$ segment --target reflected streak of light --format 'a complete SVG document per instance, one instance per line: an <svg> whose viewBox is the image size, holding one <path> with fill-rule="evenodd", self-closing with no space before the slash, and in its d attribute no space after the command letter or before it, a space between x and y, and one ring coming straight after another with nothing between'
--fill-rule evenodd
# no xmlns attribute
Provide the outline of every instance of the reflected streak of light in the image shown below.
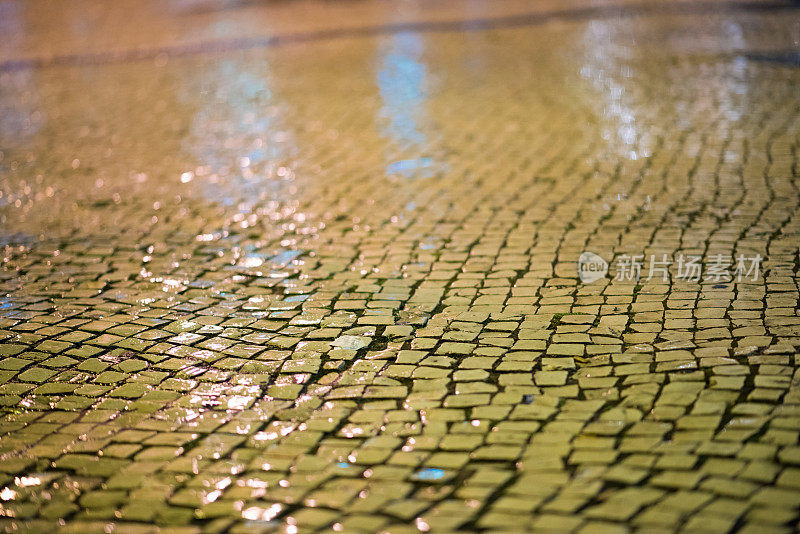
<svg viewBox="0 0 800 534"><path fill-rule="evenodd" d="M424 42L421 35L417 33L404 32L393 36L384 43L379 53L379 67L376 73L376 81L382 101L382 106L378 114L381 135L393 143L393 155L397 149L402 153L407 152L416 157L395 161L390 156L387 160L386 175L408 178L433 176L442 166L424 153L429 149L429 140L423 129L428 121L426 106L429 96L429 79L428 68L422 60Z"/></svg>

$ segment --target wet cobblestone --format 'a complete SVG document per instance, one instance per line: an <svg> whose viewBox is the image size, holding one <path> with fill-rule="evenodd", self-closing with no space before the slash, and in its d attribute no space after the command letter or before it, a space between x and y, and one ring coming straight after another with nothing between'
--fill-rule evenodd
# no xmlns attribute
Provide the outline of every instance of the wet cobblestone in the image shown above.
<svg viewBox="0 0 800 534"><path fill-rule="evenodd" d="M399 31L268 48L94 65L0 71L0 213L4 251L0 288L0 524L5 531L124 532L299 532L534 531L615 532L702 531L785 532L796 528L800 503L800 399L798 289L800 230L798 71L792 64L757 59L798 47L798 12L750 9L693 16L664 13L549 21L545 24L467 32ZM619 256L762 256L757 279L681 281L672 265L669 279L613 280ZM591 284L579 281L576 261L587 250L611 264L609 275Z"/></svg>

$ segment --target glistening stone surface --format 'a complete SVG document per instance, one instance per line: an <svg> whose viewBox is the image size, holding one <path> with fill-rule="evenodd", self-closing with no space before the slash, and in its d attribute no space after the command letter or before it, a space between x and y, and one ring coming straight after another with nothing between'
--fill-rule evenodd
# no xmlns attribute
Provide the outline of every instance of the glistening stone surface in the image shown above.
<svg viewBox="0 0 800 534"><path fill-rule="evenodd" d="M703 530L788 531L796 525L800 499L800 319L798 311L800 72L790 60L799 40L798 11L781 4L710 3L688 13L662 2L640 11L625 3L592 12L577 4L543 5L560 16L507 19L506 27L411 25L373 26L393 19L391 4L354 9L346 26L373 29L340 33L324 6L312 4L275 24L330 31L274 46L235 39L239 27L281 5L183 3L160 19L134 18L147 40L99 7L56 17L71 24L47 26L41 5L9 2L0 16L10 38L3 53L42 59L37 65L5 64L0 73L0 210L3 269L0 273L0 526L9 531L121 532L418 531L644 531ZM614 280L622 256L712 257L763 257L756 278L684 280L673 263L666 279ZM579 281L576 261L585 250L610 263L609 275L589 285ZM93 19L117 24L126 52L102 55L106 29L92 29ZM468 20L471 8L445 2L430 13L439 20ZM179 47L197 34L218 44L205 48ZM520 13L519 5L497 1L494 16ZM64 42L46 38L66 29L76 32Z"/></svg>

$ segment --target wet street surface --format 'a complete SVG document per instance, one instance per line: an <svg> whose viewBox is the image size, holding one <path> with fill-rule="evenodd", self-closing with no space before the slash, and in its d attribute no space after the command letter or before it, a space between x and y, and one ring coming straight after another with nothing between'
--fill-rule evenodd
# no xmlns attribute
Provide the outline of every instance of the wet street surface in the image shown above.
<svg viewBox="0 0 800 534"><path fill-rule="evenodd" d="M7 532L522 532L795 531L800 511L800 326L798 281L800 234L800 5L780 2L450 3L189 2L51 3L8 0L0 7L0 195L0 528Z"/></svg>

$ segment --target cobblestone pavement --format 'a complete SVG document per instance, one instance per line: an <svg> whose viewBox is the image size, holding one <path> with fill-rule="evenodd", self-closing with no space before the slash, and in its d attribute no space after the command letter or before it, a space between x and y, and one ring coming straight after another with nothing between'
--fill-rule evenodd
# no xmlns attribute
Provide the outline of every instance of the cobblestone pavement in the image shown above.
<svg viewBox="0 0 800 534"><path fill-rule="evenodd" d="M183 2L152 25L132 15L138 28L161 27L165 34L140 41L118 12L113 18L130 51L104 54L91 39L99 8L46 18L45 4L0 3L0 30L8 36L0 69L0 243L4 247L0 291L0 528L10 532L268 532L629 531L781 532L796 529L800 504L800 319L798 315L800 8L782 3L620 4L541 4L531 14L499 0L493 13L483 4L434 3L438 23L427 25L419 6L370 5L370 20L363 4L299 4L294 27L286 4ZM671 264L671 275L626 279L621 258L700 256L707 271L690 281ZM238 26L264 16L281 9L292 38L236 40ZM713 258L764 258L753 277L710 276ZM585 250L610 263L610 273L591 284L579 281L576 261ZM38 36L61 31L71 37L45 42L40 55L30 45ZM345 32L329 13L353 7ZM184 45L194 35L217 39L206 46Z"/></svg>

